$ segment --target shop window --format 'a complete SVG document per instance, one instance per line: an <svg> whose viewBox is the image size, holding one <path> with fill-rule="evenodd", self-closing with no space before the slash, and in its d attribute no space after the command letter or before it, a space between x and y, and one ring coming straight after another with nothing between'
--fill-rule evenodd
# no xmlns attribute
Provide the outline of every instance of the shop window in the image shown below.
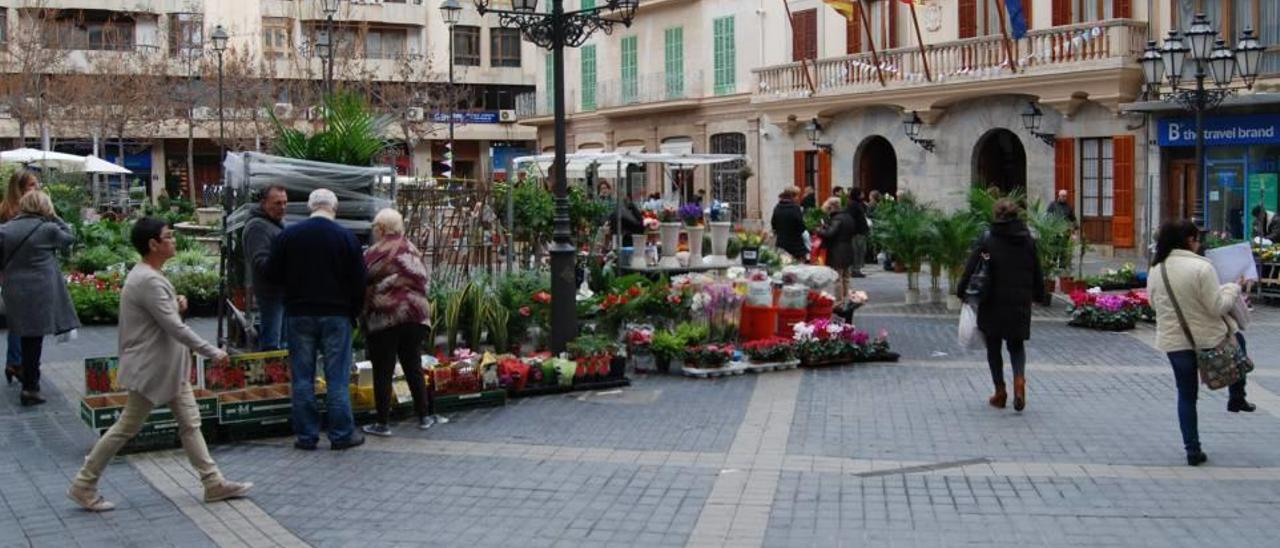
<svg viewBox="0 0 1280 548"><path fill-rule="evenodd" d="M481 62L480 43L480 27L474 26L456 25L453 30L454 50L454 61L456 65L465 66L480 66Z"/></svg>
<svg viewBox="0 0 1280 548"><path fill-rule="evenodd" d="M1109 243L1111 239L1110 220L1115 213L1114 172L1113 166L1114 158L1113 140L1109 138L1080 139L1080 155L1081 199L1079 212L1082 222L1082 228L1090 242Z"/></svg>
<svg viewBox="0 0 1280 548"><path fill-rule="evenodd" d="M491 67L521 67L521 43L519 29L495 28L490 28L491 48Z"/></svg>
<svg viewBox="0 0 1280 548"><path fill-rule="evenodd" d="M745 161L739 160L733 162L714 164L711 170L712 187L711 192L712 199L728 203L732 220L739 220L744 217L747 198L746 182L741 175L742 168L746 165ZM710 136L710 151L714 154L733 154L746 155L746 136L741 133L725 133Z"/></svg>

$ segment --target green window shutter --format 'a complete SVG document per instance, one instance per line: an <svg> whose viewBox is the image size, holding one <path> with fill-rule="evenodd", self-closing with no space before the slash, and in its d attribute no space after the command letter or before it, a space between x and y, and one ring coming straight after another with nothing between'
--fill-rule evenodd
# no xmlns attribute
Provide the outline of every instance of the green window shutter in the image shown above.
<svg viewBox="0 0 1280 548"><path fill-rule="evenodd" d="M622 38L621 46L622 103L627 104L635 102L638 98L638 40L636 36Z"/></svg>
<svg viewBox="0 0 1280 548"><path fill-rule="evenodd" d="M593 111L596 107L596 45L584 45L581 50L581 79L582 109L585 111Z"/></svg>
<svg viewBox="0 0 1280 548"><path fill-rule="evenodd" d="M715 19L714 24L713 42L714 46L714 92L718 95L728 94L736 92L736 60L734 26L734 20L733 15Z"/></svg>
<svg viewBox="0 0 1280 548"><path fill-rule="evenodd" d="M665 67L666 95L668 99L684 98L684 77L683 32L682 26L665 29Z"/></svg>
<svg viewBox="0 0 1280 548"><path fill-rule="evenodd" d="M548 52L545 56L545 81L546 91L545 95L547 99L547 112L551 114L554 110L555 99L554 90L554 55Z"/></svg>
<svg viewBox="0 0 1280 548"><path fill-rule="evenodd" d="M581 9L585 10L595 8L596 4L595 0L581 0Z"/></svg>

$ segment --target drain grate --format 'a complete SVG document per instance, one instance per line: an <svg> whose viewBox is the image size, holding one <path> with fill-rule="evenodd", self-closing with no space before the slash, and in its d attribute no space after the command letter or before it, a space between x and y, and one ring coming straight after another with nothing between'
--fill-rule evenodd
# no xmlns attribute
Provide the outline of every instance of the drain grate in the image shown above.
<svg viewBox="0 0 1280 548"><path fill-rule="evenodd" d="M988 464L993 462L991 458L981 457L976 458L923 465L919 465L874 471L859 473L853 475L865 478L918 473L935 471L979 464Z"/></svg>

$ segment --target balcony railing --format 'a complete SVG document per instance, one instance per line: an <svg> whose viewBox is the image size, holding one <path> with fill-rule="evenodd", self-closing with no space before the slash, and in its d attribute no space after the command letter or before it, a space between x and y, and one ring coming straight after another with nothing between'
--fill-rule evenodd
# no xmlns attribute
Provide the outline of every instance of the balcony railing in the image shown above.
<svg viewBox="0 0 1280 548"><path fill-rule="evenodd" d="M878 51L879 72L869 52L802 63L796 62L753 70L756 77L755 97L760 101L804 97L810 94L809 80L818 94L840 94L883 89L879 80L882 73L886 87L928 84L918 47L908 47ZM1123 19L1029 31L1026 37L1012 43L1019 73L1053 73L1094 66L1101 62L1135 62L1145 47L1147 23ZM926 54L933 84L979 80L1010 73L1004 43L1000 36L989 36L936 44L927 44Z"/></svg>
<svg viewBox="0 0 1280 548"><path fill-rule="evenodd" d="M541 89L536 92L527 92L516 96L516 106L517 116L522 120L533 118L550 117L554 114L550 96L545 90ZM579 111L581 106L577 99L576 90L569 90L566 95L566 114L571 115Z"/></svg>
<svg viewBox="0 0 1280 548"><path fill-rule="evenodd" d="M681 74L654 73L641 75L633 79L622 79L599 82L597 92L597 109L604 109L697 98L703 95L702 71L691 71Z"/></svg>

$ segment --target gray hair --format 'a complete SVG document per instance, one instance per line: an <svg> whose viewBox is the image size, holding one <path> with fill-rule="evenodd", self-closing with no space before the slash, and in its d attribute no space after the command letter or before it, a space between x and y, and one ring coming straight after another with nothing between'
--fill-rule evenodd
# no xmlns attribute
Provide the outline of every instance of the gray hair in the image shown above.
<svg viewBox="0 0 1280 548"><path fill-rule="evenodd" d="M405 230L403 217L397 210L390 208L385 208L378 212L372 223L372 227L377 234L381 237L397 235L403 235Z"/></svg>
<svg viewBox="0 0 1280 548"><path fill-rule="evenodd" d="M310 193L308 201L308 209L313 212L322 209L327 209L332 211L336 211L338 203L336 195L330 190L323 188L319 188Z"/></svg>

